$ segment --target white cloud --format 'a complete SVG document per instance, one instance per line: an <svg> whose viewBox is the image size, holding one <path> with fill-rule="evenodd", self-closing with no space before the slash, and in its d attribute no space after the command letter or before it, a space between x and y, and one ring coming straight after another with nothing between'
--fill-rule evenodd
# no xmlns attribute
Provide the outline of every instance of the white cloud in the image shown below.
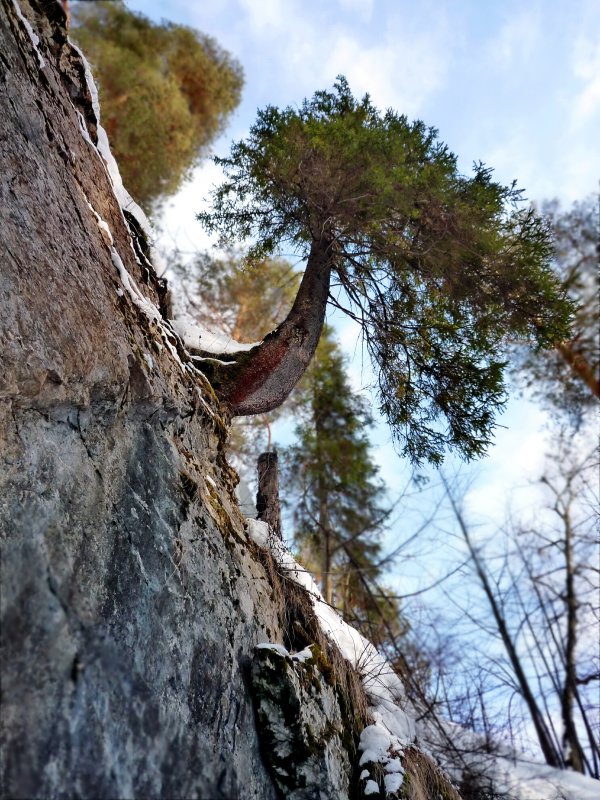
<svg viewBox="0 0 600 800"><path fill-rule="evenodd" d="M541 26L542 20L539 8L527 8L518 13L511 12L510 17L505 23L488 46L488 53L491 61L504 70L513 70L515 62L521 62L527 60L533 53L541 37Z"/></svg>
<svg viewBox="0 0 600 800"><path fill-rule="evenodd" d="M223 174L220 168L207 158L194 172L190 181L186 183L172 199L166 203L160 218L160 230L158 238L158 245L168 251L179 248L183 255L192 255L199 251L210 249L215 241L215 237L208 235L195 217L199 212L208 208L210 191L222 180Z"/></svg>
<svg viewBox="0 0 600 800"><path fill-rule="evenodd" d="M575 43L573 51L572 63L574 75L581 81L582 87L574 99L572 117L572 128L577 129L588 122L600 112L600 41L597 34L593 37L589 36L580 36Z"/></svg>
<svg viewBox="0 0 600 800"><path fill-rule="evenodd" d="M373 13L374 0L338 0L339 4L343 10L355 15L363 22L367 22L371 20Z"/></svg>
<svg viewBox="0 0 600 800"><path fill-rule="evenodd" d="M539 488L533 485L543 474L548 446L548 434L542 427L546 416L533 404L523 402L511 404L508 416L500 419L500 424L508 426L497 430L496 441L487 458L474 468L480 476L465 498L465 508L470 518L477 521L490 520L503 521L509 510L524 518L539 508Z"/></svg>
<svg viewBox="0 0 600 800"><path fill-rule="evenodd" d="M439 87L445 73L447 60L457 38L447 30L443 13L438 13L426 28L415 29L410 12L384 6L378 7L379 16L375 25L373 0L337 0L336 6L292 0L230 0L227 15L229 22L227 29L213 31L218 38L232 48L247 68L249 79L267 82L271 101L298 102L317 89L330 87L338 74L345 74L355 95L370 93L377 105L384 108L392 106L410 114L416 113L428 96Z"/></svg>
<svg viewBox="0 0 600 800"><path fill-rule="evenodd" d="M367 47L351 34L343 33L335 37L323 68L324 78L330 82L337 74L344 74L348 79L354 94L361 96L368 92L376 105L382 108L393 107L409 115L417 114L429 95L441 85L445 72L445 62L441 54L444 50L436 46L435 37L402 38L396 31L388 31L382 42Z"/></svg>
<svg viewBox="0 0 600 800"><path fill-rule="evenodd" d="M245 17L244 22L248 24L252 31L256 34L261 35L279 32L288 26L290 20L296 18L297 6L283 0L261 0L257 2L253 0L239 0L240 7Z"/></svg>

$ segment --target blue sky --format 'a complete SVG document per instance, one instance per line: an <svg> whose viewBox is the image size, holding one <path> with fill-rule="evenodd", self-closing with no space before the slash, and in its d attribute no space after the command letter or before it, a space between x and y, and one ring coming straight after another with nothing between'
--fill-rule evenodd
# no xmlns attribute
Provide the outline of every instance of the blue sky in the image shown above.
<svg viewBox="0 0 600 800"><path fill-rule="evenodd" d="M474 159L481 159L495 168L499 179L507 182L516 178L532 200L555 196L569 202L597 189L600 175L600 149L597 144L600 123L600 4L595 0L530 0L526 3L513 0L423 0L417 3L400 0L212 0L186 3L181 0L132 0L128 5L155 19L165 18L193 26L213 36L242 62L246 75L243 101L224 139L243 137L259 108L267 104L295 105L318 89L330 87L339 72L346 75L355 94L370 93L377 106L393 108L437 127L443 140L459 155L462 170L468 171Z"/></svg>

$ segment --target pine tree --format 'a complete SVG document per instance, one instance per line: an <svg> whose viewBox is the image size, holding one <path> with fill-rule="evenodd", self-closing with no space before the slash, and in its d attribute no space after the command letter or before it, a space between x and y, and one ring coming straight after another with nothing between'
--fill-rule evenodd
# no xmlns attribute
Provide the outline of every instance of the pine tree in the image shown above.
<svg viewBox="0 0 600 800"><path fill-rule="evenodd" d="M368 433L372 420L363 397L352 391L347 374L343 356L331 330L326 327L314 359L300 386L299 423L296 430L297 444L289 448L286 492L292 496L295 507L295 544L304 563L318 573L323 595L328 602L338 607L346 619L382 644L385 638L385 623L399 631L398 603L388 594L384 598L376 587L382 572L382 548L380 537L390 510L385 504L385 489L371 455Z"/></svg>
<svg viewBox="0 0 600 800"><path fill-rule="evenodd" d="M306 269L289 316L258 347L239 355L225 368L213 363L209 376L216 392L234 416L262 413L281 405L307 369L318 344L329 301L360 322L378 377L380 407L402 452L417 463L424 460L439 464L448 448L468 459L483 455L491 441L495 413L506 401L503 380L507 337L513 335L546 348L569 336L570 308L549 266L551 244L546 224L533 209L520 206L520 190L494 182L491 169L478 163L471 178L459 173L456 156L437 138L437 131L391 110L381 114L367 97L355 99L345 79L340 76L332 92L319 91L299 108L261 110L247 140L233 144L229 158L216 159L225 171L225 181L214 191L212 211L198 215L208 230L220 233L222 244L255 238L251 256L264 257L284 246L306 258ZM339 289L332 298L332 279Z"/></svg>

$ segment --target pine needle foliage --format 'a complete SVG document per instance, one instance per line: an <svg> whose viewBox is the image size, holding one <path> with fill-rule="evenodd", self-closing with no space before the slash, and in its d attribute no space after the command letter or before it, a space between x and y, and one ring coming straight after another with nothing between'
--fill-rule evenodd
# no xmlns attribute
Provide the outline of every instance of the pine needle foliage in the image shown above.
<svg viewBox="0 0 600 800"><path fill-rule="evenodd" d="M551 241L545 221L522 203L520 189L494 182L491 169L478 162L469 177L459 173L456 156L438 138L437 130L392 111L379 112L368 97L355 100L345 79L339 77L332 91L320 91L297 108L268 107L261 111L246 140L233 144L229 157L215 159L225 172L225 181L214 191L212 210L198 216L208 230L220 232L222 244L252 239L249 260L260 259L285 246L307 256L314 241L331 241L334 284L340 288L331 301L360 322L378 375L380 406L403 453L415 461L441 462L447 448L456 449L466 460L483 454L491 441L495 412L504 404L504 346L508 335L518 335L544 348L567 336L571 308L550 269Z"/></svg>

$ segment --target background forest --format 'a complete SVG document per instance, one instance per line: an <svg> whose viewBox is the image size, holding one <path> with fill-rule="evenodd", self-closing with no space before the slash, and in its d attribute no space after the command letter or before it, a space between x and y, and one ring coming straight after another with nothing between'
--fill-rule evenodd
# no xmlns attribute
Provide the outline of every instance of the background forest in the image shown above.
<svg viewBox="0 0 600 800"><path fill-rule="evenodd" d="M244 482L254 488L256 461L262 451L276 449L279 455L284 538L319 581L324 597L390 657L423 715L456 723L478 735L463 739L449 736L443 725L430 745L442 759L457 760L463 749L492 753L508 746L559 768L569 768L600 779L599 716L598 493L599 307L598 300L599 208L593 159L568 194L546 178L535 200L553 236L552 268L573 308L572 332L550 349L535 349L516 338L505 342L511 392L526 398L501 423L530 430L534 470L526 484L518 462L512 476L522 484L510 492L502 475L488 467L484 477L493 488L481 488L480 466L466 466L455 456L433 466L393 459L382 445L388 437L367 388L376 380L361 355L358 326L332 310L313 361L291 397L276 412L238 419L231 430L230 455ZM173 3L173 15L186 23L158 21L169 4L147 10L152 20L119 2L72 3L72 35L92 63L100 94L102 117L127 188L162 232L160 242L177 312L238 342L258 342L286 316L298 287L303 265L283 254L263 258L249 268L242 249L210 250L198 233L193 244L173 221L194 195L190 218L203 209L201 168L257 74L254 60L244 86L244 64L207 33L196 31ZM590 83L589 96L572 113L582 118L580 143L598 115L597 84ZM481 774L464 777L463 797L498 797L486 782L486 761L481 760ZM264 26L281 24L274 3ZM352 3L340 3L340 13L359 13ZM295 93L283 102L299 103L304 95ZM184 202L168 206L175 195Z"/></svg>

